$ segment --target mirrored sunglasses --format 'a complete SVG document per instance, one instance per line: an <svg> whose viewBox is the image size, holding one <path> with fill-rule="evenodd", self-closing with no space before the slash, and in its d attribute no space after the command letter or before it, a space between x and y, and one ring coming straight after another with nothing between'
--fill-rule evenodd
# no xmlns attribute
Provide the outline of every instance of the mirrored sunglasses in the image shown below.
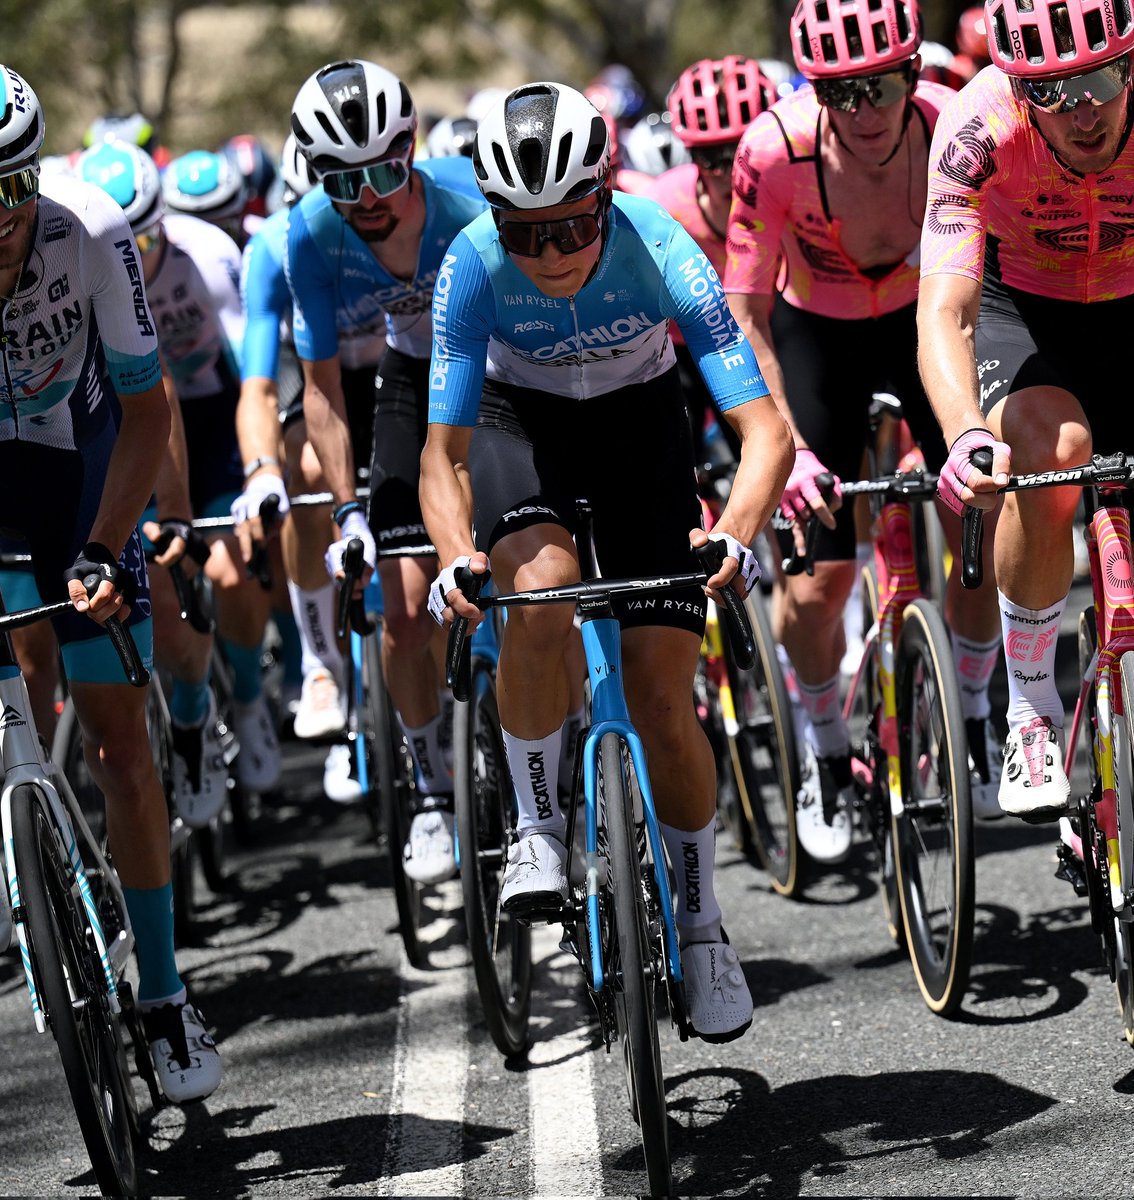
<svg viewBox="0 0 1134 1200"><path fill-rule="evenodd" d="M562 254L575 253L590 245L599 237L602 227L600 215L596 212L559 220L539 223L530 223L496 219L500 242L508 253L524 257L537 258L541 255L544 245L550 241Z"/></svg>
<svg viewBox="0 0 1134 1200"><path fill-rule="evenodd" d="M1088 73L1063 79L1044 80L1020 78L1016 81L1019 93L1030 105L1040 111L1050 114L1072 112L1082 101L1098 107L1116 98L1126 87L1130 78L1130 57L1125 55Z"/></svg>
<svg viewBox="0 0 1134 1200"><path fill-rule="evenodd" d="M812 81L816 97L824 106L848 113L854 113L864 101L876 108L890 107L908 96L912 77L909 67L904 67L899 70L878 75L854 77L843 79L817 79Z"/></svg>
<svg viewBox="0 0 1134 1200"><path fill-rule="evenodd" d="M31 165L20 170L0 177L0 201L8 210L17 207L39 194L40 186L38 165Z"/></svg>
<svg viewBox="0 0 1134 1200"><path fill-rule="evenodd" d="M405 185L409 177L410 168L408 157L389 159L351 170L327 173L322 179L324 191L332 199L349 205L360 202L364 187L370 187L378 197L383 198L393 194Z"/></svg>
<svg viewBox="0 0 1134 1200"><path fill-rule="evenodd" d="M135 234L135 238L140 254L146 254L157 245L160 237L161 226L159 222Z"/></svg>
<svg viewBox="0 0 1134 1200"><path fill-rule="evenodd" d="M731 173L739 142L731 142L721 145L694 148L690 150L690 156L692 160L701 171L711 174Z"/></svg>

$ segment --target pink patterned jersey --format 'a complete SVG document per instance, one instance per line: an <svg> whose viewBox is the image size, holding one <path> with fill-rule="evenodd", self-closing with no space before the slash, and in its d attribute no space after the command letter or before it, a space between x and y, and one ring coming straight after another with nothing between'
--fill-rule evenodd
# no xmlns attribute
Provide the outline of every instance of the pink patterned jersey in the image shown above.
<svg viewBox="0 0 1134 1200"><path fill-rule="evenodd" d="M724 278L726 251L725 239L709 226L698 202L697 191L698 167L691 162L674 167L653 179L651 185L643 194L663 207L695 240L720 278ZM675 324L671 321L671 337L678 345L684 340Z"/></svg>
<svg viewBox="0 0 1134 1200"><path fill-rule="evenodd" d="M734 199L729 223L725 291L769 296L776 289L793 306L815 314L846 319L872 318L901 308L915 301L919 279L917 244L886 273L864 272L842 247L840 221L829 216L817 147L821 108L810 87L780 101L751 124L740 143L733 175ZM922 82L915 88L913 121L922 120L928 142L940 112L954 92L940 85Z"/></svg>
<svg viewBox="0 0 1134 1200"><path fill-rule="evenodd" d="M1116 161L1103 172L1083 176L1061 165L1030 119L1026 105L1013 97L1010 80L996 67L986 67L956 97L938 124L931 148L928 207L922 238L922 274L953 273L981 281L985 270L986 246L1003 282L1013 288L1058 299L1087 303L1134 294L1134 141L1126 141Z"/></svg>

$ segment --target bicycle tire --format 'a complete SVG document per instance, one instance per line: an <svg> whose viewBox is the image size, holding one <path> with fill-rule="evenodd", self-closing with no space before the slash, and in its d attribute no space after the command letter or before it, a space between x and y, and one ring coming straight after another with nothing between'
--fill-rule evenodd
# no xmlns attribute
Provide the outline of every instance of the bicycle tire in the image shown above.
<svg viewBox="0 0 1134 1200"><path fill-rule="evenodd" d="M613 893L611 907L617 963L614 1003L625 1058L632 1111L639 1126L651 1195L666 1196L672 1194L664 1079L661 1063L656 1014L657 972L650 940L641 865L623 757L623 740L615 733L604 734L600 744L600 790L610 856L609 882Z"/></svg>
<svg viewBox="0 0 1134 1200"><path fill-rule="evenodd" d="M426 966L426 956L418 934L422 919L422 887L406 875L404 869L404 849L408 836L411 817L410 806L413 790L413 767L391 704L381 663L381 628L363 639L363 689L365 709L365 736L374 785L379 789L380 825L385 833L392 888L394 892L400 933L409 963L420 970Z"/></svg>
<svg viewBox="0 0 1134 1200"><path fill-rule="evenodd" d="M43 796L35 785L25 784L13 790L11 809L13 841L19 866L21 899L40 998L57 1045L76 1115L99 1188L106 1195L135 1195L137 1188L134 1139L134 1097L118 1020L110 1011L103 970L91 944L85 909L76 892L69 863Z"/></svg>
<svg viewBox="0 0 1134 1200"><path fill-rule="evenodd" d="M931 600L940 608L944 605L947 579L945 567L946 553L944 534L937 511L935 499L910 504L911 531L920 590L925 597Z"/></svg>
<svg viewBox="0 0 1134 1200"><path fill-rule="evenodd" d="M470 701L454 705L453 730L454 789L464 913L476 983L487 1028L496 1047L508 1058L521 1052L527 1044L531 1001L531 927L501 911L498 904L509 847L515 830L515 799L499 722L493 667L483 659L473 658Z"/></svg>
<svg viewBox="0 0 1134 1200"><path fill-rule="evenodd" d="M756 856L750 826L741 799L723 713L719 684L714 676L716 664L710 653L707 643L703 639L693 683L694 701L699 720L711 747L717 774L717 810L724 827L731 837L734 847L748 859Z"/></svg>
<svg viewBox="0 0 1134 1200"><path fill-rule="evenodd" d="M1124 745L1115 745L1115 763L1116 789L1121 797L1123 789L1134 801L1134 711L1131 707L1134 702L1134 652L1127 651L1120 658L1120 677L1124 717L1121 723ZM1123 1021L1124 1034L1128 1043L1134 1046L1134 939L1131 932L1131 923L1115 917L1116 950L1114 968L1116 992ZM1134 830L1123 830L1121 819L1119 825L1119 837L1129 845L1134 835ZM1128 891L1131 882L1123 877L1122 886Z"/></svg>
<svg viewBox="0 0 1134 1200"><path fill-rule="evenodd" d="M958 1010L968 984L973 942L975 875L967 743L950 639L938 610L931 600L916 599L905 608L896 659L896 677L903 811L890 813L907 948L924 1001L935 1014L948 1017Z"/></svg>
<svg viewBox="0 0 1134 1200"><path fill-rule="evenodd" d="M763 595L754 591L745 600L757 650L752 671L741 671L736 665L729 644L724 649L738 731L728 740L734 771L755 852L777 893L793 899L802 893L806 877L806 855L798 839L796 824L796 800L802 785L793 712Z"/></svg>

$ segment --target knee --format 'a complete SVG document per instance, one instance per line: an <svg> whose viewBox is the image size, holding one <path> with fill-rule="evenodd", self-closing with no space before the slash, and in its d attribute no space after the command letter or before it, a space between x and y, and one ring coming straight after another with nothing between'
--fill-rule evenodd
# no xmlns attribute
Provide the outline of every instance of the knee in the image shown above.
<svg viewBox="0 0 1134 1200"><path fill-rule="evenodd" d="M119 731L107 732L102 738L90 738L84 735L84 752L88 767L109 801L128 813L141 812L149 795L148 783L153 773L153 765L149 750L148 738L144 729L129 736Z"/></svg>
<svg viewBox="0 0 1134 1200"><path fill-rule="evenodd" d="M1045 389L1042 395L1022 395L1020 403L1005 405L1002 421L1002 438L1011 447L1013 470L1025 472L1068 468L1088 460L1092 452L1092 438L1084 416L1077 402L1065 392L1052 392Z"/></svg>
<svg viewBox="0 0 1134 1200"><path fill-rule="evenodd" d="M839 620L849 595L849 575L844 585L841 573L837 575L828 569L829 564L819 563L813 576L801 575L790 579L785 590L784 611L785 620L790 624L815 630L816 634Z"/></svg>
<svg viewBox="0 0 1134 1200"><path fill-rule="evenodd" d="M435 625L424 606L415 609L402 606L392 612L388 607L383 616L383 638L397 651L405 653L422 653L430 648Z"/></svg>

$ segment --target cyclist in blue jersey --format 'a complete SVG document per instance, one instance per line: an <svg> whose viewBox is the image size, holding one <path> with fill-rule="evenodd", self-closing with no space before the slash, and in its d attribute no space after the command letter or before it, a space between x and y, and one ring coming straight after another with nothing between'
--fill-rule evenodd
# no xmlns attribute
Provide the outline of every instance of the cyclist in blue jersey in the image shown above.
<svg viewBox="0 0 1134 1200"><path fill-rule="evenodd" d="M691 545L703 544L691 438L667 323L676 321L714 399L741 439L742 454L731 498L711 536L724 542L727 558L708 588L734 586L743 595L759 573L750 545L778 500L792 462L791 438L770 397L752 351L732 319L717 274L697 244L657 203L611 191L607 127L596 109L577 91L555 83L534 83L510 92L480 123L473 160L478 182L492 207L457 236L443 262L434 293L429 436L422 459L421 498L428 528L445 568L431 588L430 606L438 620L480 615L453 585L457 567L489 568L503 591L567 584L580 578L572 533L576 497L590 500L598 561L604 575L623 576L697 570ZM700 589L616 605L623 631L624 677L632 717L646 746L662 830L676 879L675 904L692 1025L707 1040L728 1041L751 1023L752 1001L735 952L726 942L713 886L715 775L713 755L693 708L693 679L707 611ZM571 607L513 609L505 627L499 665L500 718L521 815L502 890L503 908L532 918L554 914L567 896L563 816L546 798L544 763L557 761L568 691L562 650L572 628Z"/></svg>
<svg viewBox="0 0 1134 1200"><path fill-rule="evenodd" d="M151 755L145 721L145 691L128 686L110 642L94 624L116 613L131 627L145 659L151 658L150 599L136 523L154 488L170 427L170 409L161 378L155 324L146 299L138 250L120 207L96 187L57 175L41 192L38 155L44 136L43 115L34 91L15 71L0 66L0 294L3 298L0 387L0 524L29 542L40 593L47 602L70 596L75 611L54 621L92 775L106 797L108 830L137 943L140 978L138 993L151 1053L166 1097L178 1103L207 1096L220 1084L220 1060L199 1012L189 1001L174 958L167 808ZM94 572L103 579L90 600L80 581Z"/></svg>
<svg viewBox="0 0 1134 1200"><path fill-rule="evenodd" d="M299 90L293 107L291 131L322 183L291 211L286 266L294 302L294 338L305 376L304 409L308 435L334 500L338 536L325 555L330 574L340 574L343 551L353 536L363 540L367 565L379 571L384 603L383 663L387 686L414 757L421 798L405 846L405 873L422 884L446 878L455 870L451 775L446 764L438 662L442 643L428 617L427 596L436 566L418 501L419 460L426 430L433 285L449 242L485 207L467 158L444 158L413 165L417 112L404 82L370 61L332 63L312 75ZM344 332L365 329L377 320L384 323L388 344L376 374L358 381L352 397L344 386ZM368 514L356 498L355 467L369 462L371 494Z"/></svg>

